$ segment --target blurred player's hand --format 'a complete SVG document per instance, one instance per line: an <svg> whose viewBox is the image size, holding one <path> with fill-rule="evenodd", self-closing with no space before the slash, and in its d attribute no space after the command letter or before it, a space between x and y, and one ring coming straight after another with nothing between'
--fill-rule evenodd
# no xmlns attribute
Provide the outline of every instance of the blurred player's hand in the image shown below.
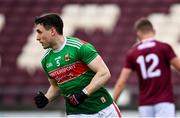
<svg viewBox="0 0 180 118"><path fill-rule="evenodd" d="M83 102L87 97L87 95L82 91L81 91L78 93L68 95L68 98L71 105L75 107L76 106Z"/></svg>
<svg viewBox="0 0 180 118"><path fill-rule="evenodd" d="M38 107L36 108L44 108L49 102L46 96L41 92L39 92L34 98L36 106Z"/></svg>

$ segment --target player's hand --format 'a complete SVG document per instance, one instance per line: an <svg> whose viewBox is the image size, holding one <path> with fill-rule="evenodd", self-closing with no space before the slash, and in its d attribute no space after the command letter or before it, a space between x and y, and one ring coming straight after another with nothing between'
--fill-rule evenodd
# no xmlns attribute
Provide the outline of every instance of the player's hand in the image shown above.
<svg viewBox="0 0 180 118"><path fill-rule="evenodd" d="M36 108L44 108L49 102L46 96L41 92L39 92L34 98L36 106L38 107Z"/></svg>
<svg viewBox="0 0 180 118"><path fill-rule="evenodd" d="M82 91L79 92L74 94L72 94L68 95L68 99L71 105L75 107L76 106L83 102L88 96Z"/></svg>

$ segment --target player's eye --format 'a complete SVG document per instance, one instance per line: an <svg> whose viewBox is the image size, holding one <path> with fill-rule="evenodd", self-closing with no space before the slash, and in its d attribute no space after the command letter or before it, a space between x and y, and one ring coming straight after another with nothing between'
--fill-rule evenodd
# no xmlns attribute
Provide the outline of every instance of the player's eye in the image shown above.
<svg viewBox="0 0 180 118"><path fill-rule="evenodd" d="M42 32L38 29L37 28L37 33L41 34Z"/></svg>

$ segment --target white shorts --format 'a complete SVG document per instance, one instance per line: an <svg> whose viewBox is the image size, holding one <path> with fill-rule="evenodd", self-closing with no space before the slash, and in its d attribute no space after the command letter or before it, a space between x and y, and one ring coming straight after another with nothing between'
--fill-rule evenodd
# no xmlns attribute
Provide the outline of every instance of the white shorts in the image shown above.
<svg viewBox="0 0 180 118"><path fill-rule="evenodd" d="M149 105L139 106L138 110L139 112L140 117L156 117L160 118L160 117L164 118L171 117L171 118L175 117L175 105L172 103L166 102L162 102L154 105Z"/></svg>
<svg viewBox="0 0 180 118"><path fill-rule="evenodd" d="M115 103L112 104L104 109L98 112L99 113L91 114L81 114L71 115L67 115L67 118L121 118L121 114L119 109Z"/></svg>

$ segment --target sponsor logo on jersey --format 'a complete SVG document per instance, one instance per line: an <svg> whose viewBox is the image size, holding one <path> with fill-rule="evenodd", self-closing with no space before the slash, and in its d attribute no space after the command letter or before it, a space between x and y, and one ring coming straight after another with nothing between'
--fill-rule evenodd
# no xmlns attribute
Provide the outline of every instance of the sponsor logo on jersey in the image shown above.
<svg viewBox="0 0 180 118"><path fill-rule="evenodd" d="M70 59L69 54L66 54L65 57L65 61L69 61Z"/></svg>
<svg viewBox="0 0 180 118"><path fill-rule="evenodd" d="M53 66L53 64L51 63L47 63L46 66L46 68L49 68Z"/></svg>
<svg viewBox="0 0 180 118"><path fill-rule="evenodd" d="M78 62L65 66L59 68L55 70L49 72L49 75L56 80L58 84L61 84L79 76L82 74L83 74L88 70L89 70L88 66L83 63L84 62L79 61Z"/></svg>

